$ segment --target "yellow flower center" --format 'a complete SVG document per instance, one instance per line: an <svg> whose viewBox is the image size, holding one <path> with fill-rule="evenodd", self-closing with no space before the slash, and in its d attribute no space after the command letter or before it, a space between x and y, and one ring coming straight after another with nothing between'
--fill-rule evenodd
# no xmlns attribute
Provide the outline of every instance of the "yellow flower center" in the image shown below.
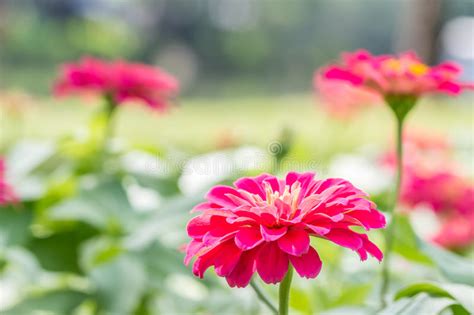
<svg viewBox="0 0 474 315"><path fill-rule="evenodd" d="M428 72L428 66L424 65L426 64L418 63L414 63L409 66L409 71L413 74L418 76L423 75Z"/></svg>
<svg viewBox="0 0 474 315"><path fill-rule="evenodd" d="M292 215L295 213L298 207L298 201L301 191L301 186L299 182L296 182L291 185L292 186L286 185L284 190L282 194L280 195L279 191L273 191L272 187L266 181L264 184L264 188L266 195L266 202L270 205L274 205L275 201L279 199L283 202L289 205L292 211Z"/></svg>
<svg viewBox="0 0 474 315"><path fill-rule="evenodd" d="M389 59L385 61L384 64L388 69L395 71L400 71L402 69L402 65L400 61L396 59Z"/></svg>

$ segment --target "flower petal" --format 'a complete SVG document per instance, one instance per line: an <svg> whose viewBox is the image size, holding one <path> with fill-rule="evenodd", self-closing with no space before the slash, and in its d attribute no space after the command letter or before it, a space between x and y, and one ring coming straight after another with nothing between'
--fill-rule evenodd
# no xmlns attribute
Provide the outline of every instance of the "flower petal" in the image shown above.
<svg viewBox="0 0 474 315"><path fill-rule="evenodd" d="M233 208L239 205L235 203L235 202L227 196L231 194L236 196L242 198L241 194L235 189L231 187L227 186L216 186L210 190L206 196L209 201L210 202L218 205L225 208Z"/></svg>
<svg viewBox="0 0 474 315"><path fill-rule="evenodd" d="M237 247L233 241L228 241L219 246L219 251L214 260L215 271L217 275L224 277L231 273L239 261L242 251Z"/></svg>
<svg viewBox="0 0 474 315"><path fill-rule="evenodd" d="M357 250L362 247L363 243L363 241L360 236L356 233L349 230L336 229L332 229L328 234L324 235L324 237L337 244L341 246L349 248L353 250Z"/></svg>
<svg viewBox="0 0 474 315"><path fill-rule="evenodd" d="M301 277L310 278L314 278L320 273L322 266L322 262L317 252L313 247L309 247L309 249L307 253L299 257L289 255L289 259L291 263L294 267L297 272Z"/></svg>
<svg viewBox="0 0 474 315"><path fill-rule="evenodd" d="M310 246L310 239L308 234L306 231L299 229L290 229L286 234L277 241L280 249L289 254L295 256L300 256L307 253Z"/></svg>
<svg viewBox="0 0 474 315"><path fill-rule="evenodd" d="M259 252L259 247L251 250L243 252L237 264L234 269L230 274L226 276L227 283L232 287L246 287L249 283L252 277L252 276L256 269L256 258Z"/></svg>
<svg viewBox="0 0 474 315"><path fill-rule="evenodd" d="M209 231L210 227L210 216L205 216L201 215L191 219L188 223L187 227L187 231L188 235L189 236L193 238L199 238Z"/></svg>
<svg viewBox="0 0 474 315"><path fill-rule="evenodd" d="M280 250L276 242L273 242L264 244L262 247L257 258L256 265L257 271L260 276L265 283L270 284L275 284L281 282L285 276L287 272L288 268L288 255Z"/></svg>
<svg viewBox="0 0 474 315"><path fill-rule="evenodd" d="M235 237L236 246L245 251L249 250L261 244L264 240L258 228L253 227L249 227L247 228L243 228L239 230Z"/></svg>
<svg viewBox="0 0 474 315"><path fill-rule="evenodd" d="M269 242L277 240L283 236L287 231L287 227L275 228L270 228L264 225L261 225L260 228L261 233L265 241Z"/></svg>
<svg viewBox="0 0 474 315"><path fill-rule="evenodd" d="M256 195L258 195L263 199L265 199L265 194L262 188L253 178L247 178L242 178L238 180L233 184L238 188Z"/></svg>

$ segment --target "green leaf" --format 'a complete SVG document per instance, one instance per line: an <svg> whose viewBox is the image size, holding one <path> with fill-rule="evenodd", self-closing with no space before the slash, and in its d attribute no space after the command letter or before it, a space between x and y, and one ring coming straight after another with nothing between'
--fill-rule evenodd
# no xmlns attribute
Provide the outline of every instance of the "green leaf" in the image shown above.
<svg viewBox="0 0 474 315"><path fill-rule="evenodd" d="M474 289L473 287L461 284L434 283L428 282L424 282L411 285L401 290L396 294L395 299L396 300L406 297L410 297L415 295L421 292L425 292L431 296L440 297L445 297L453 299L457 301L465 310L471 314L474 314Z"/></svg>
<svg viewBox="0 0 474 315"><path fill-rule="evenodd" d="M471 261L465 258L450 252L446 250L431 244L419 238L413 230L407 216L397 216L397 228L394 246L395 251L407 259L416 262L436 266L446 278L452 282L465 284L474 286L474 268Z"/></svg>
<svg viewBox="0 0 474 315"><path fill-rule="evenodd" d="M408 218L405 216L398 215L396 219L396 226L394 246L394 251L396 252L405 258L411 261L424 264L432 265L433 263L429 256L424 253L420 251L420 245L418 241L418 238L412 228Z"/></svg>
<svg viewBox="0 0 474 315"><path fill-rule="evenodd" d="M70 314L87 296L86 294L70 290L62 290L60 291L54 291L29 297L7 310L1 312L2 315L36 314L43 313L59 315Z"/></svg>
<svg viewBox="0 0 474 315"><path fill-rule="evenodd" d="M444 310L456 304L454 300L444 297L437 298L431 297L426 293L421 293L411 298L405 298L401 299L379 312L377 312L377 315L416 315L420 314L427 315L438 315Z"/></svg>
<svg viewBox="0 0 474 315"><path fill-rule="evenodd" d="M366 315L375 314L374 310L368 307L364 307L360 306L359 307L353 306L355 307L341 307L328 310L321 313L319 314L324 315Z"/></svg>
<svg viewBox="0 0 474 315"><path fill-rule="evenodd" d="M96 186L90 189L85 188L81 189L78 196L62 203L50 210L50 217L56 220L66 220L81 221L91 225L101 230L105 230L113 234L118 234L123 232L132 231L136 228L143 218L143 215L134 211L127 198L126 192L120 182L116 180L109 180L100 183Z"/></svg>
<svg viewBox="0 0 474 315"><path fill-rule="evenodd" d="M436 265L444 276L452 282L466 284L474 287L474 268L471 260L455 254L436 246L430 244L418 238L416 238L421 251L431 258L431 259Z"/></svg>
<svg viewBox="0 0 474 315"><path fill-rule="evenodd" d="M78 264L79 258L79 249L81 244L86 240L96 234L96 231L92 229L88 226L83 224L77 224L74 229L64 231L42 238L33 238L28 242L27 247L37 258L40 262L41 266L46 269L52 271L57 271L80 272L80 268Z"/></svg>
<svg viewBox="0 0 474 315"><path fill-rule="evenodd" d="M82 245L80 255L80 263L81 267L85 270L91 270L96 267L107 262L111 261L124 252L124 249L121 244L120 240L111 237L105 236L100 236L89 240Z"/></svg>
<svg viewBox="0 0 474 315"><path fill-rule="evenodd" d="M99 265L90 272L90 276L97 289L97 296L100 308L111 314L130 314L140 303L142 296L145 292L147 276L141 263L136 258L126 255L122 255L111 262Z"/></svg>
<svg viewBox="0 0 474 315"><path fill-rule="evenodd" d="M14 208L10 207L6 208L0 208L0 245L7 246L11 246L23 244L30 238L31 234L29 228L33 218L32 212L28 209L22 207L20 208Z"/></svg>

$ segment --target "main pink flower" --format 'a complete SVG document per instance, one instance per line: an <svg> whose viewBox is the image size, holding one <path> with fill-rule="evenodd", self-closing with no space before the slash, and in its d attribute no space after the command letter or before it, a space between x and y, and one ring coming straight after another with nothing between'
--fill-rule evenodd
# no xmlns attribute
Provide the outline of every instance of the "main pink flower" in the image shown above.
<svg viewBox="0 0 474 315"><path fill-rule="evenodd" d="M0 206L18 202L18 199L12 188L5 180L5 165L4 161L0 156Z"/></svg>
<svg viewBox="0 0 474 315"><path fill-rule="evenodd" d="M314 78L314 85L319 91L328 108L334 111L331 106L335 107L338 112L344 111L348 112L352 111L355 103L359 106L363 104L379 103L389 96L407 96L418 97L424 94L433 93L440 93L456 95L466 88L474 88L472 83L463 83L458 80L461 73L461 68L453 62L445 62L432 67L425 64L412 52L407 52L398 56L388 55L382 55L376 56L364 50L359 50L351 53L342 53L341 63L327 66L316 72ZM334 93L339 96L335 103L334 99Z"/></svg>
<svg viewBox="0 0 474 315"><path fill-rule="evenodd" d="M246 287L256 270L264 282L274 284L283 280L290 263L301 277L314 278L320 273L322 263L316 250L310 243L310 236L314 236L351 249L357 252L362 260L366 260L369 253L380 261L383 255L377 246L369 240L366 234L355 232L350 227L357 226L367 229L385 227L385 218L376 208L375 204L367 199L367 195L347 181L342 179L314 180L314 173L303 173L289 172L285 179L279 179L271 175L265 174L251 178L241 178L234 183L235 187L217 186L211 189L207 195L207 201L195 207L193 211L201 213L188 223L187 231L192 240L187 246L186 251L185 264L189 264L193 257L197 257L193 266L193 273L202 278L207 269L213 265L218 276L225 277L230 286Z"/></svg>
<svg viewBox="0 0 474 315"><path fill-rule="evenodd" d="M179 88L178 82L174 77L160 69L143 64L133 63L129 63L122 61L116 61L110 62L88 57L82 59L77 63L67 64L63 65L61 74L56 83L54 89L56 95L61 95L75 93L86 93L91 92L97 94L106 95L112 98L118 105L129 100L139 100L143 102L152 109L163 111L168 107L169 99L177 95Z"/></svg>

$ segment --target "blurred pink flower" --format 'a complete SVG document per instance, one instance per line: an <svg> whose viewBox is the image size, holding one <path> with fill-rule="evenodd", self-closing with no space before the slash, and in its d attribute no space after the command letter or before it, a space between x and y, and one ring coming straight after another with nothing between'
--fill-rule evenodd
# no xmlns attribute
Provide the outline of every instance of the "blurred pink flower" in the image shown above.
<svg viewBox="0 0 474 315"><path fill-rule="evenodd" d="M359 50L355 52L342 54L341 63L327 66L316 72L314 80L314 84L321 94L323 101L327 102L329 106L335 106L337 111L342 109L350 111L352 106L357 106L379 102L388 96L408 96L417 97L429 93L439 93L456 95L466 88L473 89L473 84L462 83L458 81L462 69L454 63L447 62L431 67L425 64L412 52L407 52L398 56L386 55L375 56L364 50Z"/></svg>
<svg viewBox="0 0 474 315"><path fill-rule="evenodd" d="M133 63L127 63L123 61L116 61L110 62L87 57L82 59L77 63L67 64L63 65L61 74L56 83L54 89L56 95L62 95L74 93L91 93L110 96L118 104L131 100L138 100L143 102L152 109L163 111L168 107L169 99L177 95L179 88L178 82L174 77L160 69L143 64Z"/></svg>
<svg viewBox="0 0 474 315"><path fill-rule="evenodd" d="M421 205L428 206L436 215L440 223L441 227L432 240L445 247L452 248L461 248L474 243L474 186L472 182L461 175L460 167L452 160L452 153L453 149L445 138L418 131L404 134L404 149L406 153L404 161L404 174L400 197L403 204L411 210ZM396 158L394 152L388 152L383 156L381 161L386 166L395 169Z"/></svg>
<svg viewBox="0 0 474 315"><path fill-rule="evenodd" d="M258 273L264 282L274 284L283 280L290 263L301 277L314 278L320 273L322 263L316 249L310 245L310 235L328 240L338 245L349 248L357 252L362 260L366 260L369 253L380 261L383 255L376 245L369 240L366 234L353 231L351 226L358 226L367 229L385 227L385 218L376 208L375 204L367 199L367 195L343 179L314 180L314 173L301 173L290 172L283 180L267 174L251 178L241 178L234 183L235 187L217 186L211 189L207 195L207 201L194 208L200 214L188 223L187 231L192 240L187 246L185 264L189 264L192 258L196 257L193 267L193 273L202 278L206 270L213 265L218 276L225 277L230 286L244 287L248 285L254 272Z"/></svg>
<svg viewBox="0 0 474 315"><path fill-rule="evenodd" d="M336 117L345 119L350 117L357 111L367 106L381 104L381 99L379 95L365 88L357 87L351 84L340 81L330 80L325 78L319 73L314 76L314 85L319 91L319 95L321 99L321 105L330 113Z"/></svg>
<svg viewBox="0 0 474 315"><path fill-rule="evenodd" d="M413 168L417 170L417 172L429 173L443 169L455 169L457 168L453 161L452 155L453 153L453 148L447 138L442 135L435 132L411 128L409 128L403 132L403 138L404 162L405 168ZM396 162L396 154L394 150L391 150L382 155L381 160L382 164L394 169ZM394 147L393 143L390 147Z"/></svg>
<svg viewBox="0 0 474 315"><path fill-rule="evenodd" d="M471 215L459 215L450 217L445 219L442 224L441 228L437 234L433 239L435 243L446 248L460 249L468 247L473 244L474 240L474 212L471 211ZM471 196L471 202L474 202Z"/></svg>
<svg viewBox="0 0 474 315"><path fill-rule="evenodd" d="M18 199L12 188L5 180L5 164L4 160L0 157L0 206L14 203L18 202Z"/></svg>

